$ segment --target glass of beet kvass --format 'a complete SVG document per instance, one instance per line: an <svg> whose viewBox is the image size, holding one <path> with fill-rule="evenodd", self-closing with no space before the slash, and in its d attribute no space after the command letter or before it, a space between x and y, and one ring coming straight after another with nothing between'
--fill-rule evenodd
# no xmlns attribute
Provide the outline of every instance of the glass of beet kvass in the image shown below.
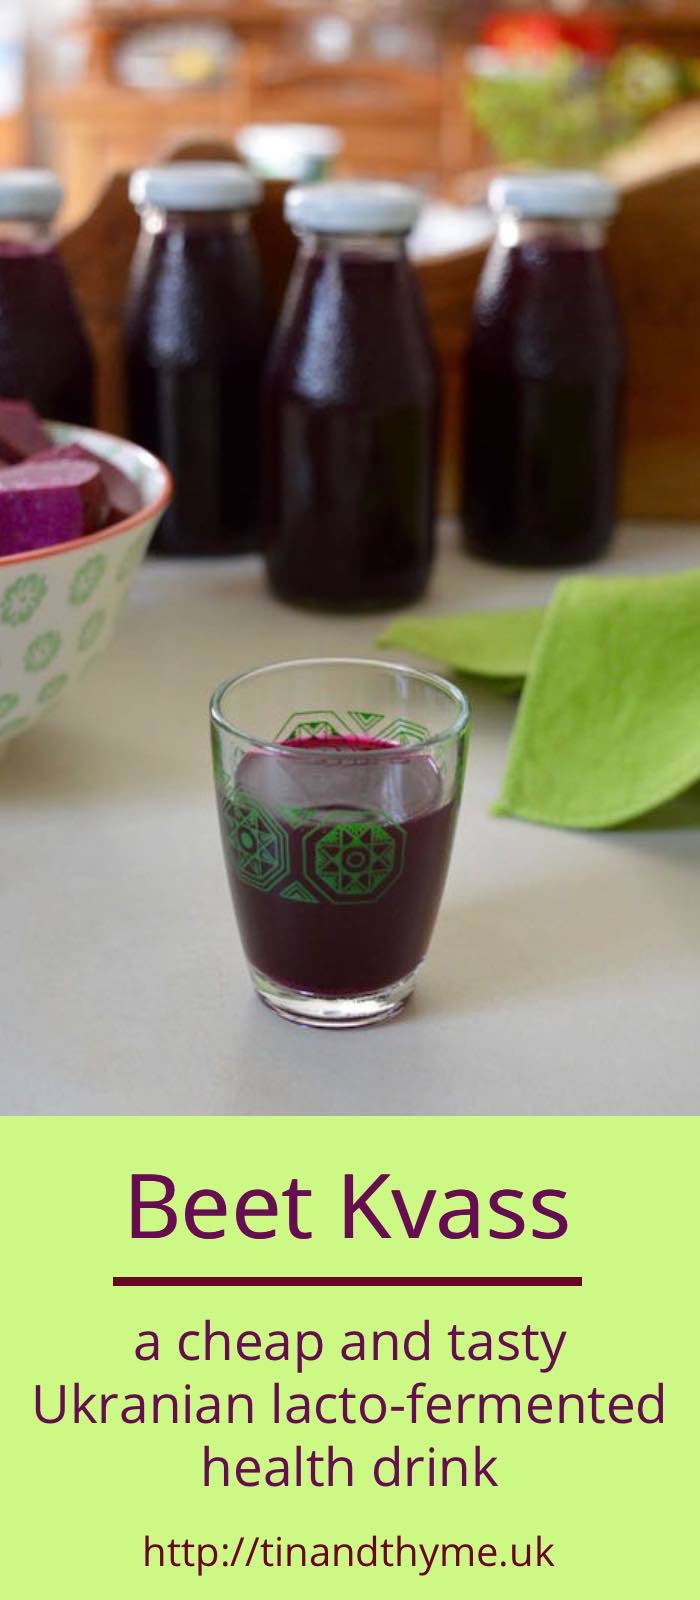
<svg viewBox="0 0 700 1600"><path fill-rule="evenodd" d="M301 242L268 362L264 391L265 473L264 522L269 577L274 591L284 599L312 607L341 611L387 608L414 600L426 587L432 560L438 401L436 364L418 279L406 255L405 241L421 210L421 197L415 190L396 183L337 181L291 189L285 199L285 214Z"/></svg>
<svg viewBox="0 0 700 1600"><path fill-rule="evenodd" d="M476 293L470 346L466 355L464 467L465 520L468 548L486 559L527 566L576 564L602 555L611 538L614 524L625 350L605 248L606 225L616 209L616 191L604 177L582 172L553 172L541 174L515 174L492 181L488 201L498 217L498 234L489 254Z"/></svg>
<svg viewBox="0 0 700 1600"><path fill-rule="evenodd" d="M234 678L216 689L211 708L214 771L225 860L242 942L256 991L267 1004L287 1019L322 1027L350 1027L384 1020L400 1010L410 995L427 950L444 888L461 794L467 750L469 710L461 691L436 676L401 666L358 660L306 660L275 665Z"/></svg>
<svg viewBox="0 0 700 1600"><path fill-rule="evenodd" d="M62 199L62 188L52 172L32 168L0 171L0 397L28 401L43 418L84 425L93 423L93 364L91 351L75 297L52 233L52 224Z"/></svg>
<svg viewBox="0 0 700 1600"><path fill-rule="evenodd" d="M239 165L225 162L183 162L134 172L129 193L141 217L141 231L131 271L125 330L130 435L166 462L174 478L174 497L150 547L154 552L185 557L230 555L255 548L260 536L260 388L268 331L259 260L250 227L250 213L260 194L259 180Z"/></svg>

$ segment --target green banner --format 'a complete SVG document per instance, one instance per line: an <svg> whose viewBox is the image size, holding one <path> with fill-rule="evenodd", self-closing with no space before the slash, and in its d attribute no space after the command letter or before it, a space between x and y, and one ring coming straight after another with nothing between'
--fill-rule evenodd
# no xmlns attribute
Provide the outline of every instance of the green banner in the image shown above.
<svg viewBox="0 0 700 1600"><path fill-rule="evenodd" d="M684 1595L694 1588L696 1505L697 1123L689 1119L37 1119L3 1122L5 1459L3 1591L14 1600L54 1594L75 1599L193 1592L261 1596L273 1593L384 1594L548 1593L558 1597Z"/></svg>

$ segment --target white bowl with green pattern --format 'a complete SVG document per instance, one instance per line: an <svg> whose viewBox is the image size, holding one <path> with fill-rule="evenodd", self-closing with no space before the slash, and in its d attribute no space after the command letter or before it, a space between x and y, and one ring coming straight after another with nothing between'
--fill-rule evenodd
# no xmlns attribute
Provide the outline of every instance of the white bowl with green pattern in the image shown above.
<svg viewBox="0 0 700 1600"><path fill-rule="evenodd" d="M0 754L10 740L26 730L63 699L95 653L108 643L132 580L171 495L171 479L163 464L142 448L107 433L63 424L50 424L50 431L57 444L80 443L118 466L139 490L143 508L127 519L93 535L40 550L0 558Z"/></svg>

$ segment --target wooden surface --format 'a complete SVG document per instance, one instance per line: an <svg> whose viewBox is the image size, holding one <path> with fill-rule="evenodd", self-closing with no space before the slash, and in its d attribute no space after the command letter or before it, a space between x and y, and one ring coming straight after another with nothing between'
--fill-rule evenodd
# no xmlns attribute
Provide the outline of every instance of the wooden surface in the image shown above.
<svg viewBox="0 0 700 1600"><path fill-rule="evenodd" d="M111 180L93 212L79 226L65 234L62 241L62 254L85 317L95 356L97 416L98 427L120 435L126 431L122 326L129 267L138 234L138 219L128 199L128 176L122 175Z"/></svg>
<svg viewBox="0 0 700 1600"><path fill-rule="evenodd" d="M630 517L697 517L700 513L700 164L628 189L611 234L611 255L629 347L629 382L622 499L624 513Z"/></svg>
<svg viewBox="0 0 700 1600"><path fill-rule="evenodd" d="M66 90L44 90L38 100L47 129L53 163L66 189L66 225L76 223L92 207L107 177L134 166L156 162L175 141L212 137L226 138L249 121L310 121L330 124L340 130L344 143L340 171L435 181L444 166L442 149L453 151L453 168L471 159L465 118L459 109L459 124L465 123L462 143L454 132L445 140L439 79L432 73L406 75L393 69L328 70L254 76L250 59L243 56L220 87L144 94L113 83L106 87L92 80Z"/></svg>
<svg viewBox="0 0 700 1600"><path fill-rule="evenodd" d="M700 518L700 165L627 190L610 238L611 259L629 346L629 380L622 488L622 512L630 518ZM137 227L123 176L113 180L93 214L63 238L63 253L86 315L97 355L100 423L118 433L124 426L121 362L121 322L129 262ZM419 268L441 364L444 394L442 509L453 510L458 502L459 441L461 406L461 353L467 338L473 294L484 259L483 248L423 262ZM284 184L269 185L255 223L267 281L276 305L280 301L294 243L281 218ZM231 157L231 145L206 145L205 152ZM190 154L202 153L202 145L193 145Z"/></svg>
<svg viewBox="0 0 700 1600"><path fill-rule="evenodd" d="M187 20L225 22L238 29L279 26L280 20L296 14L308 14L309 7L303 4L291 5L268 3L264 0L188 0L172 0L172 4L165 0L134 0L115 5L108 0L93 0L88 9L90 25L111 26L124 30L135 25L164 20L169 23Z"/></svg>
<svg viewBox="0 0 700 1600"><path fill-rule="evenodd" d="M339 170L405 177L436 174L441 169L442 71L367 58L331 64L291 55L288 50L257 45L249 51L249 90L251 118L257 122L306 122L331 123L344 138Z"/></svg>
<svg viewBox="0 0 700 1600"><path fill-rule="evenodd" d="M700 54L700 6L687 1L683 5L657 6L654 11L640 5L614 9L612 19L620 44L651 44L656 48L681 56L694 56Z"/></svg>
<svg viewBox="0 0 700 1600"><path fill-rule="evenodd" d="M246 77L233 75L223 89L150 93L146 95L113 84L107 93L99 84L87 82L67 91L44 91L39 102L49 130L52 163L62 179L67 197L63 217L65 227L79 223L96 203L106 181L118 173L163 159L168 148L184 138L196 136L223 139L229 137L233 127L247 119L249 108Z"/></svg>
<svg viewBox="0 0 700 1600"><path fill-rule="evenodd" d="M11 115L0 117L0 168L22 165L28 158L28 145L26 121L24 112L20 112Z"/></svg>
<svg viewBox="0 0 700 1600"><path fill-rule="evenodd" d="M440 182L441 175L463 169L479 159L482 142L475 135L463 102L465 35L442 34L435 63L423 66L373 57L352 57L340 63L324 63L303 52L293 27L304 10L292 6L232 2L229 6L197 7L197 18L216 15L228 21L241 47L220 84L149 93L124 88L114 76L114 53L117 43L149 10L142 5L99 8L97 15L77 25L89 44L84 80L68 88L46 87L36 99L54 164L67 190L66 224L73 224L89 210L107 178L134 165L159 160L167 143L191 138L230 137L245 121L322 121L337 127L345 139L341 170ZM155 4L149 9L151 22L167 20L169 9Z"/></svg>
<svg viewBox="0 0 700 1600"><path fill-rule="evenodd" d="M473 7L457 10L451 22L436 21L437 64L420 68L407 62L352 58L330 65L300 53L298 21L325 7L260 0L217 0L195 6L135 3L129 5L93 4L91 15L79 25L90 43L85 81L75 87L45 91L38 97L53 161L69 194L66 218L72 224L90 208L107 177L130 166L159 159L166 143L197 136L229 137L244 120L327 121L339 127L345 138L342 171L432 178L437 184L493 159L487 140L476 128L465 106L466 50L477 28ZM242 46L228 77L218 85L159 94L127 90L114 79L113 59L116 43L136 25L166 21L188 14L202 20L215 18L228 24ZM693 4L665 7L655 15L642 7L605 7L605 16L617 30L621 43L651 42L672 54L700 57L700 0Z"/></svg>
<svg viewBox="0 0 700 1600"><path fill-rule="evenodd" d="M448 516L459 511L461 490L461 426L463 403L463 355L469 331L472 301L486 252L479 248L468 253L428 260L419 265L419 272L439 361L442 406L439 493L440 510Z"/></svg>

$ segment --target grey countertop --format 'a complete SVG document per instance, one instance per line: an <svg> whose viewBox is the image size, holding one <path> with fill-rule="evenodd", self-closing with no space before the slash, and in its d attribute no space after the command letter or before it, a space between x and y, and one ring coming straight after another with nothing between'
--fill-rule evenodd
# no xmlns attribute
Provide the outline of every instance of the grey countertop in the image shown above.
<svg viewBox="0 0 700 1600"><path fill-rule="evenodd" d="M54 716L10 746L0 767L3 923L0 983L2 1074L0 1109L13 1113L686 1113L700 1110L700 832L691 830L576 835L489 816L504 766L515 706L486 692L477 695L465 796L443 909L417 995L401 1020L348 1034L314 1032L281 1023L254 998L240 952L221 859L209 765L207 701L215 682L249 666L303 654L372 654L383 619L310 617L275 604L265 592L259 562L252 558L231 565L146 564L112 644ZM535 603L550 594L554 575L504 572L467 560L447 536L425 611ZM700 563L700 532L694 527L624 529L605 571L671 570Z"/></svg>

